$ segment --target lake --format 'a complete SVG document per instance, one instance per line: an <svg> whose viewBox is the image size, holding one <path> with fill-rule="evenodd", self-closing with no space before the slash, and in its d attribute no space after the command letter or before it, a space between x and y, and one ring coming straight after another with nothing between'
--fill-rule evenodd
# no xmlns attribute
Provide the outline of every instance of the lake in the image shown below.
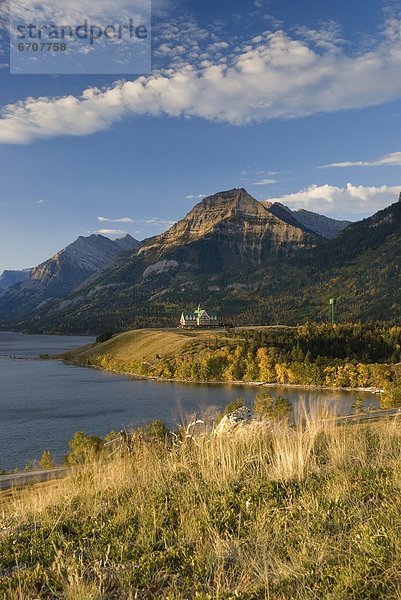
<svg viewBox="0 0 401 600"><path fill-rule="evenodd" d="M169 427L174 428L188 415L222 408L228 403L241 397L249 406L261 389L256 386L182 384L134 379L92 369L70 366L58 361L34 360L41 354L56 354L92 342L94 338L62 336L25 335L11 332L0 332L0 469L22 468L29 462L39 458L44 450L51 450L59 461L67 451L68 442L76 431L102 436L112 430L119 430L124 427L139 426L154 419L163 419ZM331 407L341 414L349 414L357 393L348 391L308 390L276 386L270 390L274 396L280 394L290 399L295 408L304 405L308 407ZM366 406L379 407L378 397L370 393L359 394Z"/></svg>

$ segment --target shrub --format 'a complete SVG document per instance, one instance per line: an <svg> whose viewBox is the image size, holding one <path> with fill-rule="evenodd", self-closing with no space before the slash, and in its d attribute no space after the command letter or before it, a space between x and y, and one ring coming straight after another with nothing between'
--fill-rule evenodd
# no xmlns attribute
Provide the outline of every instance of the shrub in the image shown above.
<svg viewBox="0 0 401 600"><path fill-rule="evenodd" d="M226 405L223 415L227 415L244 406L244 402L242 399L238 399L234 401L233 401Z"/></svg>
<svg viewBox="0 0 401 600"><path fill-rule="evenodd" d="M45 470L51 469L55 469L55 464L52 453L49 451L45 450L42 454L42 455L39 462L40 467Z"/></svg>
<svg viewBox="0 0 401 600"><path fill-rule="evenodd" d="M261 418L269 418L279 420L287 420L290 418L292 411L292 406L290 401L282 396L273 397L270 393L264 393L257 396L254 403L254 414Z"/></svg>
<svg viewBox="0 0 401 600"><path fill-rule="evenodd" d="M145 426L144 431L146 438L154 441L158 441L165 442L169 434L169 430L167 428L165 424L162 420L154 420Z"/></svg>
<svg viewBox="0 0 401 600"><path fill-rule="evenodd" d="M215 426L217 426L225 415L227 415L244 406L244 401L241 399L237 399L227 404L223 412L218 414L216 419Z"/></svg>
<svg viewBox="0 0 401 600"><path fill-rule="evenodd" d="M95 457L103 448L103 442L98 436L86 435L82 432L76 432L69 444L70 451L66 457L66 463L70 466L83 463Z"/></svg>

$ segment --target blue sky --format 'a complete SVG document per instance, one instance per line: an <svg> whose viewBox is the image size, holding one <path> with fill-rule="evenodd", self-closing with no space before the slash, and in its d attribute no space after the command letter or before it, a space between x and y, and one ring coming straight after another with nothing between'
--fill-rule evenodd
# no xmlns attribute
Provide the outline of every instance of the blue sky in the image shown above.
<svg viewBox="0 0 401 600"><path fill-rule="evenodd" d="M401 188L401 7L398 2L359 1L227 0L198 2L158 0L153 13L153 72L144 76L9 75L6 38L3 42L3 64L0 70L0 148L1 182L0 205L0 269L29 267L39 263L79 236L99 231L127 232L140 239L159 233L190 210L203 196L234 187L245 187L256 199L275 199L295 208L308 208L331 216L358 220L395 201Z"/></svg>

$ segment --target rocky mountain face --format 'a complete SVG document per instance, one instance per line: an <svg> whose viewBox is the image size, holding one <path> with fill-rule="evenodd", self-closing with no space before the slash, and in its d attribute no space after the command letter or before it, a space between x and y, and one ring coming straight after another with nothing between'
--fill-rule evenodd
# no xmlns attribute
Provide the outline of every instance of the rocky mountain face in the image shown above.
<svg viewBox="0 0 401 600"><path fill-rule="evenodd" d="M78 323L84 320L89 327L106 312L113 322L139 324L160 323L165 304L187 303L190 296L202 301L208 296L215 294L235 299L242 290L250 290L257 281L272 277L279 265L304 251L311 251L324 241L320 237L293 220L286 214L281 218L251 196L243 189L233 189L206 198L192 209L185 217L166 232L143 243L137 251L119 255L102 269L82 284L63 302L49 302L34 313L37 322L42 319L54 326L62 321L65 330L80 330ZM149 314L149 319L143 320L144 312Z"/></svg>
<svg viewBox="0 0 401 600"><path fill-rule="evenodd" d="M234 189L226 192L222 192L206 198L195 206L183 219L174 225L165 233L142 246L138 254L145 257L145 262L150 262L156 257L161 257L178 251L177 256L186 248L191 248L199 259L198 266L201 270L206 268L210 271L219 270L224 267L229 269L261 265L271 253L289 254L302 248L316 246L319 241L315 235L309 232L301 225L285 217L277 216L268 208L256 200L243 189Z"/></svg>
<svg viewBox="0 0 401 600"><path fill-rule="evenodd" d="M130 235L126 234L124 237L115 239L114 244L118 247L120 251L128 251L132 250L136 248L140 245L140 243Z"/></svg>
<svg viewBox="0 0 401 600"><path fill-rule="evenodd" d="M326 239L333 239L342 231L352 224L352 222L345 220L338 220L303 209L299 209L294 211L282 204L277 202L273 203L264 200L263 204L272 212L281 218L285 218L286 213L293 224L298 224L310 231L315 233Z"/></svg>
<svg viewBox="0 0 401 600"><path fill-rule="evenodd" d="M23 281L29 277L31 269L27 269L25 270L5 270L0 276L0 294L4 293L7 289Z"/></svg>
<svg viewBox="0 0 401 600"><path fill-rule="evenodd" d="M302 209L293 212L293 213L297 221L301 223L303 226L327 239L333 239L353 223L346 220L338 220Z"/></svg>
<svg viewBox="0 0 401 600"><path fill-rule="evenodd" d="M270 262L276 263L302 250L315 248L321 241L319 237L307 231L299 224L294 225L277 217L243 189L235 189L208 197L198 204L181 220L164 233L145 242L134 255L120 257L90 279L90 292L94 302L99 291L101 296L105 286L125 286L136 290L137 294L152 297L156 294L165 292L165 284L173 288L185 289L199 286L203 282L217 282L221 280L233 281L249 270L262 269ZM88 292L85 283L79 290L79 294Z"/></svg>
<svg viewBox="0 0 401 600"><path fill-rule="evenodd" d="M221 316L222 320L236 325L286 323L327 320L329 298L335 296L340 319L349 321L361 319L398 319L401 297L401 202L396 203L368 219L348 226L333 238L331 234L338 226L322 228L320 219L306 225L297 220L298 211L291 211L282 205L268 205L257 201L243 189L235 189L206 198L165 233L145 241L139 247L115 254L100 266L98 261L88 279L89 268L67 296L47 295L45 303L35 305L33 312L25 301L25 314L19 313L18 327L33 331L92 333L107 330L118 331L134 327L175 325L182 309L201 303ZM74 263L74 269L84 269L92 252L84 253L81 247L80 259ZM34 280L30 278L12 289L26 295ZM0 328L5 314L2 299L8 297L8 291L0 300ZM322 236L311 230L319 225ZM24 297L14 297L12 301L24 302ZM43 263L42 281L47 271ZM9 316L2 323L12 322Z"/></svg>
<svg viewBox="0 0 401 600"><path fill-rule="evenodd" d="M60 251L48 260L33 268L23 280L8 289L0 298L0 316L12 319L29 313L50 298L62 299L70 293L92 275L103 267L120 252L128 248L135 249L139 243L130 236L113 241L101 235L92 235L88 237L80 236L77 240Z"/></svg>

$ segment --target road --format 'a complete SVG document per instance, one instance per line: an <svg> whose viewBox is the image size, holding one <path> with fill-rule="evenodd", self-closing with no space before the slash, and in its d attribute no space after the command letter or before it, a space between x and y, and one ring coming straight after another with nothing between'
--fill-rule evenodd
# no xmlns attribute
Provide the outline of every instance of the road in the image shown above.
<svg viewBox="0 0 401 600"><path fill-rule="evenodd" d="M9 474L0 476L0 490L7 490L13 488L19 488L30 484L41 483L52 480L63 478L71 472L71 468L66 467L62 467L51 470L42 470Z"/></svg>
<svg viewBox="0 0 401 600"><path fill-rule="evenodd" d="M334 418L337 425L352 423L361 423L370 421L374 421L384 419L393 419L401 416L401 409L398 408L394 409L387 409L357 414L338 417Z"/></svg>

